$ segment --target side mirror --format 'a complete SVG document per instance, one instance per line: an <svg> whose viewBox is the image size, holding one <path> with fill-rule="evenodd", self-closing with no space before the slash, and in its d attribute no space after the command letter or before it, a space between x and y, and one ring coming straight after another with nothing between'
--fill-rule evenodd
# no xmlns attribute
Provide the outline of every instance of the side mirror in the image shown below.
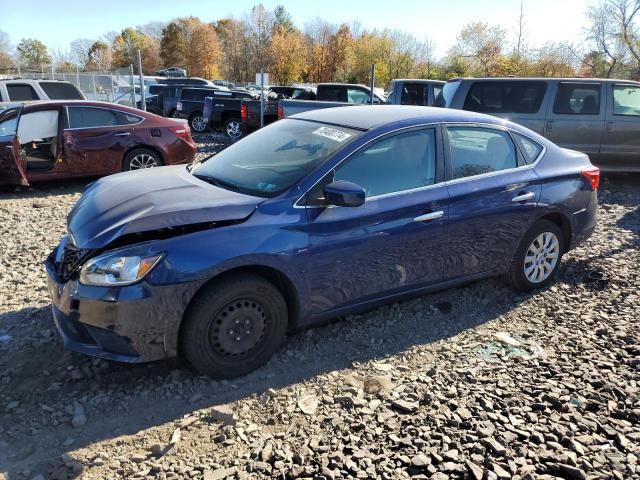
<svg viewBox="0 0 640 480"><path fill-rule="evenodd" d="M334 206L355 207L362 206L365 202L365 191L363 187L351 182L339 180L326 185L323 189L323 193L327 203Z"/></svg>

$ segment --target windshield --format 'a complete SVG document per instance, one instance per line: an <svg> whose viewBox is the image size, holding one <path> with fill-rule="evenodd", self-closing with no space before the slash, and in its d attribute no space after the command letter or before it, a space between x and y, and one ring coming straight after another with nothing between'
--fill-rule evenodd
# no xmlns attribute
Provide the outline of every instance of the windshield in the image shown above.
<svg viewBox="0 0 640 480"><path fill-rule="evenodd" d="M193 175L220 187L262 197L272 197L294 185L306 175L320 165L333 153L358 136L361 132L347 127L335 126L303 120L283 119L255 132L202 163L194 166L190 171Z"/></svg>

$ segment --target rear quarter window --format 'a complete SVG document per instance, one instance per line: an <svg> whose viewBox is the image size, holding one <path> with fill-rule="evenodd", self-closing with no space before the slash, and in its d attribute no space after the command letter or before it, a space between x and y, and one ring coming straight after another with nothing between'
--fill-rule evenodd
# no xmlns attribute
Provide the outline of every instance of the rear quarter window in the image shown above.
<svg viewBox="0 0 640 480"><path fill-rule="evenodd" d="M38 100L39 98L35 90L31 85L27 84L8 84L6 86L10 102L11 101L21 101Z"/></svg>
<svg viewBox="0 0 640 480"><path fill-rule="evenodd" d="M461 83L459 80L448 82L443 86L434 103L434 106L438 107L451 108L451 103L456 92Z"/></svg>
<svg viewBox="0 0 640 480"><path fill-rule="evenodd" d="M40 85L50 99L55 100L79 100L83 99L82 93L72 84L63 82L40 82Z"/></svg>
<svg viewBox="0 0 640 480"><path fill-rule="evenodd" d="M515 132L511 132L522 153L527 164L533 164L543 150L543 146L531 139L523 135L519 134Z"/></svg>

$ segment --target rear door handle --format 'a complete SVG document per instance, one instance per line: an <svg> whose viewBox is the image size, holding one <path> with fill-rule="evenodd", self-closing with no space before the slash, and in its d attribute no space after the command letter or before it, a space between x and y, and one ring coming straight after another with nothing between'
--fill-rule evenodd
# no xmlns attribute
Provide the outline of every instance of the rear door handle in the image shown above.
<svg viewBox="0 0 640 480"><path fill-rule="evenodd" d="M436 212L432 212L424 214L414 218L413 221L416 222L423 222L432 220L443 217L444 213L444 211L434 211Z"/></svg>
<svg viewBox="0 0 640 480"><path fill-rule="evenodd" d="M546 131L548 132L552 130L554 126L554 121L552 120L550 120L546 122Z"/></svg>
<svg viewBox="0 0 640 480"><path fill-rule="evenodd" d="M535 198L535 194L532 192L527 192L516 196L512 198L512 202L519 202L531 200Z"/></svg>
<svg viewBox="0 0 640 480"><path fill-rule="evenodd" d="M130 132L118 132L120 133L116 133L115 136L129 136L130 134Z"/></svg>

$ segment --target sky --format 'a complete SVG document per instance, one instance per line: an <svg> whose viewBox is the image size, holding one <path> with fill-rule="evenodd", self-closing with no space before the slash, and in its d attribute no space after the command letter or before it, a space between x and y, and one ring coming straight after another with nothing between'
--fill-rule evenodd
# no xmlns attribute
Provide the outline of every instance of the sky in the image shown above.
<svg viewBox="0 0 640 480"><path fill-rule="evenodd" d="M175 17L194 15L207 22L230 16L240 17L259 2L255 0L212 1L206 0L33 0L23 3L11 0L0 0L0 29L8 33L14 46L22 38L38 38L51 49L68 50L70 42L77 38L97 38L109 31L118 31L129 26L142 25L151 21L168 21ZM305 22L319 16L333 23L360 21L363 28L385 28L406 30L422 40L428 38L435 42L437 56L442 56L455 43L456 35L467 23L480 20L505 28L510 38L514 39L521 0L396 0L392 1L332 0L262 0L265 7L271 10L281 3L290 12L296 25L302 27ZM526 42L534 47L548 41L580 43L586 23L586 11L591 0L524 0Z"/></svg>

